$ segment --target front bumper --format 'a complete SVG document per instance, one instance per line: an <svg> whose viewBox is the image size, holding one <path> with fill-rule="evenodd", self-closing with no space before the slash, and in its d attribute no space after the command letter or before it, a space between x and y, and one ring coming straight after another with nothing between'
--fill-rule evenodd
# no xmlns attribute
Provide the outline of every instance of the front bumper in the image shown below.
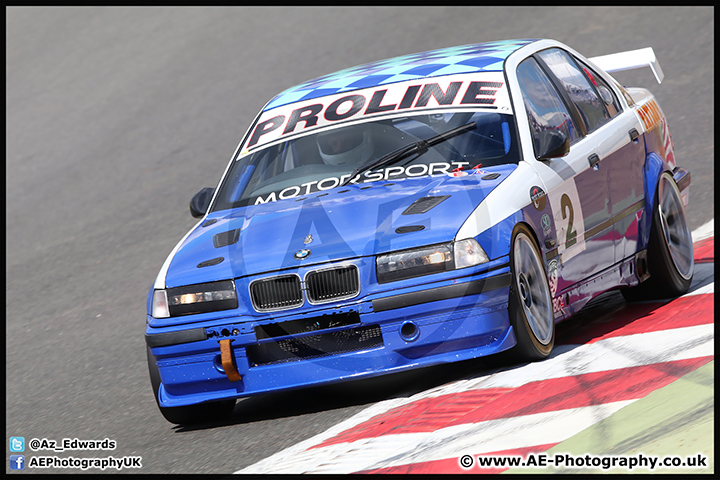
<svg viewBox="0 0 720 480"><path fill-rule="evenodd" d="M208 322L208 326L179 329L147 327L146 340L157 362L162 382L157 396L163 407L174 407L373 376L414 368L469 359L492 354L511 348L516 343L507 312L510 278L509 265L505 264L488 272L418 287L410 287L349 302L326 305L311 312L280 315L272 324L249 321L237 322L237 317ZM231 382L231 372L226 372L228 357L221 357L221 341L230 344L229 354L241 378Z"/></svg>

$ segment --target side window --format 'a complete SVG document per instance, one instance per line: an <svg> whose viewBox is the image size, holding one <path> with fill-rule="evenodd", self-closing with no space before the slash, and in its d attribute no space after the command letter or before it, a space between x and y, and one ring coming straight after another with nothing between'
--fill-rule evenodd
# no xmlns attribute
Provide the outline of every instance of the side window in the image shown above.
<svg viewBox="0 0 720 480"><path fill-rule="evenodd" d="M576 58L574 58L577 64L580 66L587 77L593 85L603 101L608 112L611 118L617 115L622 110L616 96L607 83L588 66L583 62Z"/></svg>
<svg viewBox="0 0 720 480"><path fill-rule="evenodd" d="M611 118L604 106L603 102L593 88L588 80L565 51L555 48L537 53L561 83L583 119L589 133L606 123Z"/></svg>
<svg viewBox="0 0 720 480"><path fill-rule="evenodd" d="M562 131L567 136L571 143L579 137L571 117L559 94L534 58L529 58L520 63L517 69L517 76L527 113L529 125L532 133L539 133L545 130L556 129ZM539 151L535 136L533 135L534 148L536 153Z"/></svg>

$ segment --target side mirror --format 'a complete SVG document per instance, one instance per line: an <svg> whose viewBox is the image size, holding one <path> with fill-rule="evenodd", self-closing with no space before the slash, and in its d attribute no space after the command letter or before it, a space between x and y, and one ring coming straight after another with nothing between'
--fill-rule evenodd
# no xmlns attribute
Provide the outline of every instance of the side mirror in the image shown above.
<svg viewBox="0 0 720 480"><path fill-rule="evenodd" d="M562 157L568 154L570 147L569 139L562 131L555 129L550 129L533 134L533 141L536 153L537 160L547 160L553 158Z"/></svg>
<svg viewBox="0 0 720 480"><path fill-rule="evenodd" d="M196 218L201 218L206 214L210 204L215 189L207 187L202 189L193 196L191 200L189 205L190 211L192 216Z"/></svg>

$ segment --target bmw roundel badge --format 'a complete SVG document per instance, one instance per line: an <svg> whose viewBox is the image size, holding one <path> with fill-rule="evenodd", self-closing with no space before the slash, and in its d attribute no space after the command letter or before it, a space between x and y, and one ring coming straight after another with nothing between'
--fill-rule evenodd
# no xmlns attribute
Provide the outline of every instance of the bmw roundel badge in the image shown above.
<svg viewBox="0 0 720 480"><path fill-rule="evenodd" d="M294 258L298 260L301 260L306 258L311 254L311 250L307 249L302 249L298 251L294 254Z"/></svg>

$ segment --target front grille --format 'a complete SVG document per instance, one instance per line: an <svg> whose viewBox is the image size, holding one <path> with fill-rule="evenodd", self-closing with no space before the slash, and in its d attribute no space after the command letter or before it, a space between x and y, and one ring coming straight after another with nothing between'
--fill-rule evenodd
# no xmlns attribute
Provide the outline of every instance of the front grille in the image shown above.
<svg viewBox="0 0 720 480"><path fill-rule="evenodd" d="M359 276L357 267L353 265L329 269L316 270L308 273L305 280L308 297L311 303L315 304L355 297L359 292Z"/></svg>
<svg viewBox="0 0 720 480"><path fill-rule="evenodd" d="M250 294L253 306L258 312L267 312L283 310L299 307L304 303L304 290L307 291L308 300L313 305L352 298L358 295L360 291L359 269L354 265L345 265L341 266L319 269L307 273L304 286L297 274L284 275L256 280L250 283Z"/></svg>
<svg viewBox="0 0 720 480"><path fill-rule="evenodd" d="M251 367L293 362L303 360L308 360L345 353L382 347L384 343L380 327L376 325L362 327L315 335L309 335L301 337L263 343L257 345L247 346L246 351Z"/></svg>
<svg viewBox="0 0 720 480"><path fill-rule="evenodd" d="M299 306L304 303L301 286L301 282L299 276L295 275L285 275L255 281L250 284L250 290L253 306L256 310L261 312L282 310Z"/></svg>

